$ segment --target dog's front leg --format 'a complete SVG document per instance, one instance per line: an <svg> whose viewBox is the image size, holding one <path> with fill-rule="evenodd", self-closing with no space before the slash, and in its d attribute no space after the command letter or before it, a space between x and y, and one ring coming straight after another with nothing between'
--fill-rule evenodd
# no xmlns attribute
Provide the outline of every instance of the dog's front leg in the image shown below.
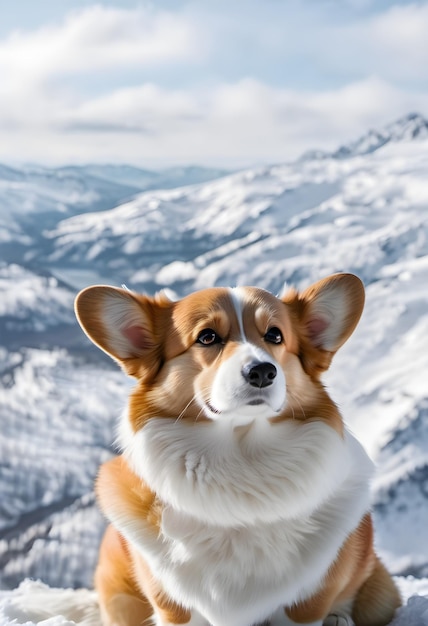
<svg viewBox="0 0 428 626"><path fill-rule="evenodd" d="M323 621L322 619L311 622L304 622L304 626L354 626L354 623L352 619L347 613L340 611L336 611L328 616ZM267 624L266 626L298 626L303 622L297 622L288 617L283 608L279 608L275 613Z"/></svg>
<svg viewBox="0 0 428 626"><path fill-rule="evenodd" d="M274 613L269 621L269 626L299 626L298 622L292 620L287 614L284 607L280 607ZM304 626L323 626L323 621L320 619L309 623L305 621Z"/></svg>

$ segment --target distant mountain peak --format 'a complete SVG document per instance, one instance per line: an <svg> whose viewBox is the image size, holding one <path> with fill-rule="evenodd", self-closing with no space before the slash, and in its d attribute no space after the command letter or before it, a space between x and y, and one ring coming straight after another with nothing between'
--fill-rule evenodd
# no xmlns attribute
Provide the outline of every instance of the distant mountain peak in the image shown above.
<svg viewBox="0 0 428 626"><path fill-rule="evenodd" d="M428 138L428 120L419 113L410 113L406 115L380 129L371 129L355 141L347 145L341 147L332 155L336 157L351 156L371 153L387 144L391 142L407 141L417 139Z"/></svg>
<svg viewBox="0 0 428 626"><path fill-rule="evenodd" d="M330 152L326 152L319 150L315 150L308 152L303 155L302 160L325 158L345 158L372 153L391 142L409 141L428 138L428 119L419 113L413 112L405 115L379 129L370 129L359 138L347 144L344 144L334 151Z"/></svg>

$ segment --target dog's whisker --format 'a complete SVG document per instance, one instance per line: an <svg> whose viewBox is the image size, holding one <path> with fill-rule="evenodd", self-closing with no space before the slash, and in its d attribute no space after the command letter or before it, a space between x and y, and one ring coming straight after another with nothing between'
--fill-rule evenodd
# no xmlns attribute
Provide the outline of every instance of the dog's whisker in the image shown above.
<svg viewBox="0 0 428 626"><path fill-rule="evenodd" d="M288 392L291 399L295 401L299 406L303 416L306 420L306 416L304 408L298 397L294 394L292 392ZM293 413L293 419L295 419L295 414L294 407L291 406Z"/></svg>
<svg viewBox="0 0 428 626"><path fill-rule="evenodd" d="M200 407L200 409L195 419L195 422L198 421L199 417L203 414L203 407Z"/></svg>
<svg viewBox="0 0 428 626"><path fill-rule="evenodd" d="M292 412L292 418L293 420L297 419L295 417L295 411L293 406L291 403L290 407ZM291 394L290 395L291 397Z"/></svg>
<svg viewBox="0 0 428 626"><path fill-rule="evenodd" d="M196 399L194 395L190 400L185 406L179 414L176 419L175 422L176 423L182 419L185 413L192 403L196 401Z"/></svg>

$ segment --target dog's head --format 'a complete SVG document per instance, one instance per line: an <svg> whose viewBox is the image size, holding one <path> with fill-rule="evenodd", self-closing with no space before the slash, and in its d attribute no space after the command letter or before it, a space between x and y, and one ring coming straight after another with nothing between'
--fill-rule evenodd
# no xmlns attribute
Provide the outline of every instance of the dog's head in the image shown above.
<svg viewBox="0 0 428 626"><path fill-rule="evenodd" d="M137 431L149 417L170 417L196 421L215 420L234 425L242 425L257 419L307 418L319 413L328 399L319 381L320 374L329 367L332 356L353 332L362 312L364 301L364 291L361 281L352 274L336 274L318 282L300 294L292 288L279 298L261 289L250 287L206 289L192 294L174 303L161 294L150 297L106 286L95 286L83 290L76 299L76 313L81 326L92 341L121 364L127 373L137 378L138 383L131 399L130 419L132 427Z"/></svg>

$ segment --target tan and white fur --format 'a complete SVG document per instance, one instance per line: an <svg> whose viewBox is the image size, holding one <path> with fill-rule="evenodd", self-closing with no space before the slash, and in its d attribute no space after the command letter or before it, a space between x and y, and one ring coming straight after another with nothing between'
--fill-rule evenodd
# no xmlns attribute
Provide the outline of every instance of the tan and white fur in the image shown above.
<svg viewBox="0 0 428 626"><path fill-rule="evenodd" d="M95 579L105 626L128 625L250 626L262 623L277 626L299 624L338 626L386 626L401 602L393 581L374 552L369 496L372 463L359 443L345 428L341 415L319 379L335 353L353 332L364 306L364 290L360 279L350 274L335 274L299 293L292 288L278 298L261 289L251 287L206 289L173 303L162 294L151 297L105 286L91 287L80 293L75 303L79 323L93 342L119 362L126 372L138 379L119 430L122 454L102 466L97 483L98 502L111 523L102 542Z"/></svg>

